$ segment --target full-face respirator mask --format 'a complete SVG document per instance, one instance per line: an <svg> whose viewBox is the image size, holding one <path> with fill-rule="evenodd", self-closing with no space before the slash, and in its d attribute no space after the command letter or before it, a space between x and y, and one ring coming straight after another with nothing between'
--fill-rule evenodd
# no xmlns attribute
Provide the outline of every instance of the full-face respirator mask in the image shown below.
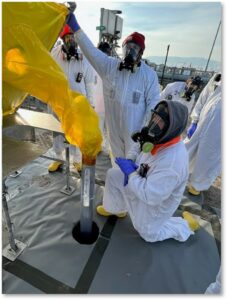
<svg viewBox="0 0 227 300"><path fill-rule="evenodd" d="M134 72L136 67L140 64L140 59L142 54L142 50L140 46L133 42L127 42L123 47L123 54L122 61L120 65L119 70L126 69L131 70L131 72Z"/></svg>
<svg viewBox="0 0 227 300"><path fill-rule="evenodd" d="M64 44L62 46L62 51L66 54L66 58L68 61L72 58L76 58L74 59L79 60L79 55L77 49L77 45L74 39L73 35L69 35L64 37Z"/></svg>
<svg viewBox="0 0 227 300"><path fill-rule="evenodd" d="M189 84L186 86L184 94L183 93L182 98L185 98L186 101L190 101L193 94L199 89L203 82L204 81L202 81L200 76L196 76L196 77L191 79L190 84Z"/></svg>
<svg viewBox="0 0 227 300"><path fill-rule="evenodd" d="M182 97L183 99L184 97L186 101L190 101L193 94L197 89L197 87L191 86L186 88L184 93Z"/></svg>
<svg viewBox="0 0 227 300"><path fill-rule="evenodd" d="M214 79L214 90L219 86L221 85L221 74L220 73L216 75Z"/></svg>
<svg viewBox="0 0 227 300"><path fill-rule="evenodd" d="M154 145L159 143L160 139L164 136L167 131L169 127L169 120L168 107L163 104L159 105L156 110L151 110L152 113L151 118L147 126L143 127L141 131L133 133L131 137L132 138L134 142L139 142L140 144L140 150L146 153L150 152L153 149Z"/></svg>

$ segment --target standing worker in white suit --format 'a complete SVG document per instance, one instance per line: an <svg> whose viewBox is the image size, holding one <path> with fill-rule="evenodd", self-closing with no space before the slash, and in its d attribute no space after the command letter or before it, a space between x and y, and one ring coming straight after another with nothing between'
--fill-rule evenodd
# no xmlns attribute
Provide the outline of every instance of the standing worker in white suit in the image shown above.
<svg viewBox="0 0 227 300"><path fill-rule="evenodd" d="M98 74L96 72L95 77L95 90L94 94L95 104L95 110L98 114L99 118L100 129L102 133L103 141L102 148L104 151L109 153L109 144L106 130L105 113L104 99L103 86L102 80ZM111 49L110 45L106 42L100 42L98 45L98 49L109 56L111 56Z"/></svg>
<svg viewBox="0 0 227 300"><path fill-rule="evenodd" d="M161 241L171 238L182 242L187 240L199 227L198 223L189 212L184 212L183 217L173 217L174 212L176 211L181 201L184 192L188 177L188 154L184 144L180 136L186 127L188 116L188 112L186 107L178 101L163 101L159 102L153 111L148 122L136 136L137 144L134 143L136 149L140 148L137 156L135 162L129 159L121 158L116 158L116 163L119 165L120 169L113 168L109 169L107 174L103 200L103 204L97 207L98 214L105 216L116 215L123 218L128 212L134 228L145 241L152 242Z"/></svg>
<svg viewBox="0 0 227 300"><path fill-rule="evenodd" d="M94 85L95 75L94 70L78 48L78 46L75 42L73 35L73 33L68 25L65 25L64 30L60 33L60 37L63 41L63 44L56 47L52 49L51 55L63 70L69 82L70 87L72 90L82 94L89 100L90 104L94 107ZM82 158L80 150L76 147L71 144L69 149L70 153L70 159L72 159L74 167L79 171L81 170L81 162ZM53 146L53 150L56 154L59 159L62 159L63 151L65 149L64 144L64 136L58 135L54 137ZM55 172L61 167L62 163L55 160L48 168L49 172ZM49 112L53 113L50 108L49 107Z"/></svg>
<svg viewBox="0 0 227 300"><path fill-rule="evenodd" d="M186 105L188 109L188 113L190 114L192 109L193 109L195 102L195 92L199 89L200 89L203 83L199 75L194 78L190 78L185 82L175 82L168 84L162 92L161 91L160 98L162 100L172 100L179 101L185 105Z"/></svg>
<svg viewBox="0 0 227 300"><path fill-rule="evenodd" d="M194 195L199 195L201 191L209 189L216 178L221 172L221 109L222 105L221 100L222 95L221 90L221 74L219 73L212 78L202 92L195 106L191 116L192 122L187 132L187 138L184 142L189 154L190 170L188 192Z"/></svg>
<svg viewBox="0 0 227 300"><path fill-rule="evenodd" d="M142 34L135 32L128 36L123 43L123 56L122 61L118 58L108 56L94 46L87 36L80 28L74 14L71 13L68 19L68 24L75 33L74 35L76 40L84 54L102 79L103 83L104 98L105 104L105 117L109 138L110 146L112 154L112 164L115 165L114 158L118 156L127 157L127 153L132 143L131 136L132 132L140 130L150 114L150 110L159 102L159 94L160 92L157 75L154 70L145 64L141 59L145 46L145 38Z"/></svg>

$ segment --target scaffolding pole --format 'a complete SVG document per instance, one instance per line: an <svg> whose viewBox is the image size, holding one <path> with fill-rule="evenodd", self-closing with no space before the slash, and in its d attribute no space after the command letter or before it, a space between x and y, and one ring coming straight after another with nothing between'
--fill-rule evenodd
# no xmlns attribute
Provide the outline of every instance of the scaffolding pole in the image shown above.
<svg viewBox="0 0 227 300"><path fill-rule="evenodd" d="M214 39L213 44L211 48L211 49L207 63L205 69L205 73L207 71L210 60L213 50L216 40L219 30L221 23L221 21L220 21L218 26L216 34Z"/></svg>

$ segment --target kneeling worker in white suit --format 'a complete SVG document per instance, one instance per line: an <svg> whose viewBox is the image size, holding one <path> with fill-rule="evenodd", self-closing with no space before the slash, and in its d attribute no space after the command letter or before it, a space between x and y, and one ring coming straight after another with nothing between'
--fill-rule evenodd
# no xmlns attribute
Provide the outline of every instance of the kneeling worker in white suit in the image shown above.
<svg viewBox="0 0 227 300"><path fill-rule="evenodd" d="M131 219L133 226L143 239L149 242L154 242L172 238L182 242L187 240L199 227L198 223L188 212L184 212L183 217L172 217L181 201L182 197L188 178L188 154L180 136L186 127L188 116L188 112L187 107L177 101L164 101L159 102L152 112L150 120L146 127L142 128L141 132L135 133L132 137L136 142L131 150L131 159L120 158L116 158L116 163L119 165L120 169L113 168L108 171L104 193L103 204L97 207L97 211L100 215L107 216L114 214L120 217L124 217L128 213Z"/></svg>

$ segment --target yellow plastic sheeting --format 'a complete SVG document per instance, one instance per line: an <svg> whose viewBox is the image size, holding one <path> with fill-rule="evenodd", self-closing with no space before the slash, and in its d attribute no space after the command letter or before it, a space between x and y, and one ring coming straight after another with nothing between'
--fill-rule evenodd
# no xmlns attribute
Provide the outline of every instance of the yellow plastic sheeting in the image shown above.
<svg viewBox="0 0 227 300"><path fill-rule="evenodd" d="M51 106L53 110L57 115L61 123L62 128L69 143L79 147L83 155L84 163L89 164L93 164L97 154L101 149L101 144L102 140L101 133L99 129L99 121L97 115L90 105L87 99L82 95L73 91L69 88L67 79L61 69L51 56L46 47L41 41L31 26L25 23L23 16L23 12L20 13L23 22L18 20L17 24L3 27L3 83L13 88L15 92L17 90L33 95ZM7 19L4 11L5 22ZM39 10L35 12L39 15ZM51 18L47 18L51 22ZM8 90L9 94L12 91ZM26 16L26 9L24 13Z"/></svg>
<svg viewBox="0 0 227 300"><path fill-rule="evenodd" d="M8 28L16 26L21 23L25 24L29 27L35 32L37 36L42 42L46 49L50 50L54 44L61 30L68 12L67 6L61 4L44 2L31 3L27 2L2 2L2 32L4 33ZM3 88L3 98L2 103L3 115L6 115L15 111L17 107L19 107L27 95L27 91L23 91L16 89L9 84L11 83L6 84L3 80L2 90ZM3 45L7 51L13 41L9 41L7 35L4 35L3 40ZM3 55L4 57L4 50Z"/></svg>

